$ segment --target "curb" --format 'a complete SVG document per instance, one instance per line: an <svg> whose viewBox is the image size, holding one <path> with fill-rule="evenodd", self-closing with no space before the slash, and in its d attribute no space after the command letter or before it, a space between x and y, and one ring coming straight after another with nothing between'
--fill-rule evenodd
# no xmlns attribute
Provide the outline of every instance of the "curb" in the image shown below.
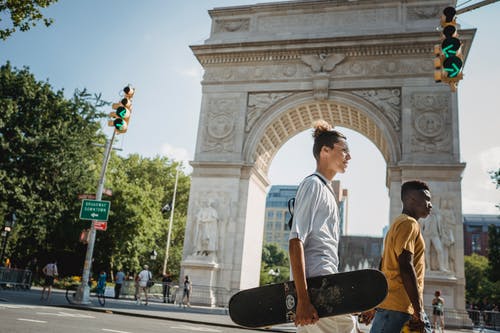
<svg viewBox="0 0 500 333"><path fill-rule="evenodd" d="M197 320L180 318L175 318L168 316L158 316L140 313L128 312L129 311L112 310L104 308L100 309L100 308L80 306L74 305L58 305L57 307L69 308L71 309L84 310L96 312L129 316L163 320L168 320L188 323L195 324L200 324L210 326L214 326L230 328L234 328L243 329L266 332L274 332L281 333L288 332L284 330L280 330L269 328L249 328L237 325L225 324L223 323L205 322Z"/></svg>

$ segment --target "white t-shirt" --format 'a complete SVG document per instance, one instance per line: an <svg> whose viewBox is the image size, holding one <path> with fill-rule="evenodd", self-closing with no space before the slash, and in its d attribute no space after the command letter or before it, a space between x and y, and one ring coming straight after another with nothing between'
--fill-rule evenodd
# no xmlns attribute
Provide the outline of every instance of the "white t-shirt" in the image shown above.
<svg viewBox="0 0 500 333"><path fill-rule="evenodd" d="M338 208L331 184L327 179L320 174L316 172L326 183L326 185L316 176L310 176L305 178L300 184L296 195L294 207L293 223L291 229L289 239L299 238L303 243L305 262L305 272L307 278L322 275L337 273L339 261L338 254L339 230L339 217Z"/></svg>
<svg viewBox="0 0 500 333"><path fill-rule="evenodd" d="M148 281L151 277L151 273L147 270L142 270L139 274L139 286L142 287L147 287L147 283Z"/></svg>
<svg viewBox="0 0 500 333"><path fill-rule="evenodd" d="M48 276L54 277L58 275L57 265L54 263L50 263L46 265L44 269L45 275Z"/></svg>

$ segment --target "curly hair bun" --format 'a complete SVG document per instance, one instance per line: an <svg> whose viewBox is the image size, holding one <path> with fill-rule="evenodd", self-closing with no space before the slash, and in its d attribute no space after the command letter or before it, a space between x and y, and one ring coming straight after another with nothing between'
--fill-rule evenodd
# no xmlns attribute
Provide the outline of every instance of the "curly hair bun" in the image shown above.
<svg viewBox="0 0 500 333"><path fill-rule="evenodd" d="M316 138L320 135L325 132L331 131L332 129L332 127L329 123L322 119L315 121L313 125L314 130L313 133L313 137Z"/></svg>

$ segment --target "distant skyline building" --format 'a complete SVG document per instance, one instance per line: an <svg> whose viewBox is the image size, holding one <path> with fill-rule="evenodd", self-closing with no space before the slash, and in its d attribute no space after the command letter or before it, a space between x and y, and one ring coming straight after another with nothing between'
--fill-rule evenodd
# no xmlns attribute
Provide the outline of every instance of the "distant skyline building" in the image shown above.
<svg viewBox="0 0 500 333"><path fill-rule="evenodd" d="M298 185L272 185L266 197L265 219L264 230L264 237L263 241L264 245L270 243L278 243L282 249L288 252L288 245L289 231L288 222L290 218L290 214L288 210L288 201L296 196ZM348 191L340 187L340 181L335 180L332 184L339 208L340 224L340 234L344 236L347 225L347 207Z"/></svg>

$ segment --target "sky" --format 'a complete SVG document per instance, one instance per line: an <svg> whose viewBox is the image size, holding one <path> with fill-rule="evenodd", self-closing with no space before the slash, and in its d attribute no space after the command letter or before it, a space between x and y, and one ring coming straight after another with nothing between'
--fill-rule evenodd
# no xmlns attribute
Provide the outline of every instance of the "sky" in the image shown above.
<svg viewBox="0 0 500 333"><path fill-rule="evenodd" d="M121 89L129 83L136 87L133 113L127 134L119 136L115 146L122 149L121 155L136 153L146 157L164 156L185 162L185 172L191 172L188 161L193 161L201 102L201 83L203 70L188 46L203 44L210 34L211 20L207 11L214 8L269 2L254 0L146 0L142 1L122 0L61 0L42 12L55 20L50 28L40 25L27 32L17 32L6 41L0 41L0 65L10 61L15 68L28 67L38 80L49 82L55 90L64 90L66 97L71 97L75 89L86 89L93 93L102 93L103 100L118 102ZM500 75L498 35L500 28L500 1L461 15L457 19L462 28L476 28L477 30L464 70L465 76L458 86L461 161L467 163L462 182L462 207L465 214L499 214L495 204L500 203L500 192L489 178L488 171L500 168L500 92L498 82ZM381 236L383 227L389 223L389 200L385 180L385 161L375 145L359 133L346 129L340 129L347 135L352 155L348 172L338 177L349 192L348 234ZM304 158L297 160L296 156L311 156L312 139L308 130L290 139L279 151L272 162L268 176L273 185L298 184L303 177L314 171L313 158ZM466 2L466 6L480 1L458 0L458 6ZM104 131L110 137L113 129L105 127ZM367 172L367 161L371 167Z"/></svg>

